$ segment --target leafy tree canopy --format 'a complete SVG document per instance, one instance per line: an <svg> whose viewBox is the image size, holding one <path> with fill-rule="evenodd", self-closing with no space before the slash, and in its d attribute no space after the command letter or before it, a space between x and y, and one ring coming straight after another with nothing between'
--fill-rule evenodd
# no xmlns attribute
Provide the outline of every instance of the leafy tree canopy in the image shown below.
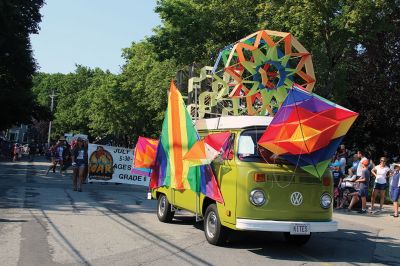
<svg viewBox="0 0 400 266"><path fill-rule="evenodd" d="M0 121L0 129L5 129L16 123L30 121L32 114L35 116L43 116L43 110L35 104L33 95L31 91L32 85L32 79L36 66L35 61L32 56L32 52L29 38L29 34L34 34L38 32L39 28L38 24L42 20L39 11L43 4L43 0L20 1L14 0L1 0L0 3L0 113L3 117Z"/></svg>
<svg viewBox="0 0 400 266"><path fill-rule="evenodd" d="M312 53L317 77L315 92L360 113L359 117L346 138L346 143L358 148L367 148L379 156L385 151L395 152L398 148L400 107L399 75L400 63L400 0L272 0L268 1L254 0L233 1L211 0L207 1L193 0L158 0L156 10L162 20L162 25L156 28L153 35L124 49L122 55L125 61L121 74L115 75L105 71L78 66L75 72L66 75L41 73L35 76L35 95L42 106L48 106L48 95L53 88L57 90L57 105L54 116L56 132L75 131L86 132L96 136L112 134L125 141L140 135L157 137L159 132L167 103L167 91L170 81L178 71L188 71L190 65L201 66L213 64L220 49L258 30L267 29L290 32Z"/></svg>

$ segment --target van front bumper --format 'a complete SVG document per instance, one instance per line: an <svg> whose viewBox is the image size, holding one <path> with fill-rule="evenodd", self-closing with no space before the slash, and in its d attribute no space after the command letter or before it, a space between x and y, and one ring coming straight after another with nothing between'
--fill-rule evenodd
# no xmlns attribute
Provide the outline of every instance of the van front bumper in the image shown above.
<svg viewBox="0 0 400 266"><path fill-rule="evenodd" d="M338 224L336 221L318 222L296 221L284 221L262 220L238 219L236 221L236 228L240 230L255 231L283 232L290 232L292 227L296 224L308 224L310 227L310 232L333 232L338 230Z"/></svg>

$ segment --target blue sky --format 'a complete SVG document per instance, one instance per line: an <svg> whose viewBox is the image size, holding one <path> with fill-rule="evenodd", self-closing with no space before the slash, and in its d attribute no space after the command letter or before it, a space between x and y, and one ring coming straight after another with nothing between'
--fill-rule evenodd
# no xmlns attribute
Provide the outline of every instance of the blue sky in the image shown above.
<svg viewBox="0 0 400 266"><path fill-rule="evenodd" d="M50 73L64 73L73 72L75 68L75 63L90 67L99 67L105 70L107 69L114 73L120 73L120 67L124 62L121 56L121 49L130 46L131 42L137 42L152 34L152 29L161 23L160 19L154 11L156 0L67 0L47 0L45 6L41 10L42 18L40 34L30 36L35 58L39 66L39 71Z"/></svg>

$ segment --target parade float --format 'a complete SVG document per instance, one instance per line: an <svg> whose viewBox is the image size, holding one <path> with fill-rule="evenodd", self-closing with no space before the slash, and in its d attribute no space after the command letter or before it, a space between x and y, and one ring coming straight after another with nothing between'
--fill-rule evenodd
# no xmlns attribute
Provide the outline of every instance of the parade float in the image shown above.
<svg viewBox="0 0 400 266"><path fill-rule="evenodd" d="M169 92L168 105L159 140L140 138L136 147L133 166L146 169L150 180L151 197L158 200L157 213L160 222L171 222L176 211L183 209L194 213L197 220L203 219L205 236L210 244L220 245L225 242L228 229L283 232L287 240L299 244L306 243L313 232L328 232L337 230L337 223L332 220L332 178L327 167L336 150L358 114L322 98L312 92L316 82L311 55L291 33L263 30L254 33L222 49L213 67L204 67L200 72L200 76L189 79L189 101L187 107L181 94L172 81Z"/></svg>

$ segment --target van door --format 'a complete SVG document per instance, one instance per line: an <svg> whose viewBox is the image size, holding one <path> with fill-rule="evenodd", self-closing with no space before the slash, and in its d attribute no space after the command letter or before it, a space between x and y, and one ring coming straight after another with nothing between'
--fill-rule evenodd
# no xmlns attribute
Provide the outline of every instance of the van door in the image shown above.
<svg viewBox="0 0 400 266"><path fill-rule="evenodd" d="M236 218L236 195L237 191L236 186L236 172L233 161L224 161L222 164L216 167L217 178L224 201L224 205L218 205L220 219L231 224L235 224Z"/></svg>
<svg viewBox="0 0 400 266"><path fill-rule="evenodd" d="M220 219L224 221L232 224L236 223L237 183L237 169L234 156L235 152L235 135L237 134L232 133L230 138L229 143L226 154L224 154L222 161L214 163L215 171L220 188L224 201L224 205L218 204L219 213Z"/></svg>
<svg viewBox="0 0 400 266"><path fill-rule="evenodd" d="M199 206L199 197L197 197L196 193L193 191L189 189L183 190L172 189L173 191L173 206L178 207L195 213L196 211L196 200L197 202L197 206Z"/></svg>

